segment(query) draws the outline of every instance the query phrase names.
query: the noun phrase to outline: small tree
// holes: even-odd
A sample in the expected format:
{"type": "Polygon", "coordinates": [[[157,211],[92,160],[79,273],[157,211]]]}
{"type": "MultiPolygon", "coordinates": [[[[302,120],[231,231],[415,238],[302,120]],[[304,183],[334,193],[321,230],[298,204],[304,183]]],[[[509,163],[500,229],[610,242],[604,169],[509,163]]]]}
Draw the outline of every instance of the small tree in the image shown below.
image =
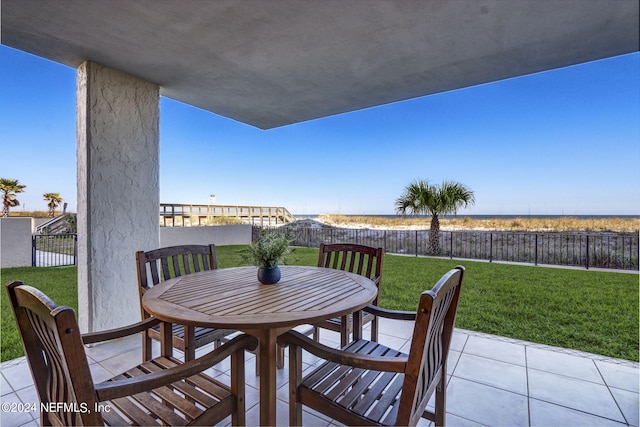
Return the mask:
{"type": "Polygon", "coordinates": [[[77,216],[74,214],[68,214],[65,216],[65,220],[67,225],[67,232],[70,233],[77,233],[77,216]]]}
{"type": "Polygon", "coordinates": [[[439,186],[430,184],[427,180],[418,180],[405,187],[404,193],[396,201],[396,212],[403,215],[408,214],[419,215],[424,214],[432,216],[429,238],[429,252],[433,254],[439,254],[440,250],[439,243],[439,234],[440,230],[439,217],[441,215],[456,213],[458,209],[469,204],[473,204],[475,201],[473,192],[462,184],[456,182],[446,181],[439,186]]]}
{"type": "Polygon", "coordinates": [[[60,196],[59,193],[45,193],[44,195],[43,193],[44,200],[48,202],[48,217],[54,217],[55,215],[55,210],[63,200],[60,196]]]}
{"type": "Polygon", "coordinates": [[[7,217],[9,213],[9,209],[12,207],[19,206],[19,202],[16,197],[16,193],[19,193],[23,192],[27,185],[22,185],[18,183],[18,180],[14,180],[5,178],[0,178],[0,189],[3,193],[3,207],[2,216],[7,217]]]}

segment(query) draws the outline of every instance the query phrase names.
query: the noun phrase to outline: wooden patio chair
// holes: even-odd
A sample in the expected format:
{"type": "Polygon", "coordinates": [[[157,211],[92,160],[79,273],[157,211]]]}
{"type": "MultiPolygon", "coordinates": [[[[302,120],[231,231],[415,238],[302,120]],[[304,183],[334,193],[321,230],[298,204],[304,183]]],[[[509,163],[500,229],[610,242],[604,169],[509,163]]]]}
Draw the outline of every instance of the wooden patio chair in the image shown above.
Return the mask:
{"type": "MultiPolygon", "coordinates": [[[[372,304],[378,307],[380,293],[382,268],[384,252],[382,248],[376,248],[368,246],[355,244],[321,244],[319,250],[318,267],[338,269],[361,275],[373,280],[378,288],[378,294],[372,304]]],[[[349,315],[330,319],[314,325],[313,336],[315,340],[319,341],[319,334],[321,328],[340,332],[342,348],[348,343],[353,329],[353,316],[349,315]]],[[[371,341],[378,341],[378,319],[372,312],[362,311],[362,326],[371,323],[371,341]]]]}
{"type": "MultiPolygon", "coordinates": [[[[135,252],[141,309],[143,319],[149,318],[150,314],[142,306],[142,298],[145,292],[153,286],[163,281],[184,275],[218,268],[215,245],[190,245],[166,247],[145,252],[141,251],[135,252]]],[[[235,331],[172,324],[172,346],[184,352],[185,361],[195,359],[195,349],[213,342],[216,348],[229,335],[235,331]]],[[[148,360],[152,358],[152,339],[160,340],[161,336],[158,327],[149,330],[143,337],[143,360],[148,360]]]]}
{"type": "Polygon", "coordinates": [[[296,332],[288,332],[279,338],[280,343],[290,345],[289,372],[290,425],[301,425],[303,404],[347,425],[416,425],[422,416],[440,425],[444,425],[446,412],[446,366],[464,271],[464,267],[457,267],[443,276],[431,290],[422,293],[416,313],[385,310],[375,307],[369,307],[378,316],[404,320],[415,319],[412,341],[408,355],[375,342],[363,340],[356,341],[341,350],[332,349],[296,332]],[[302,349],[327,361],[302,378],[302,349]],[[425,410],[427,403],[435,391],[435,412],[425,410]]]}
{"type": "MultiPolygon", "coordinates": [[[[145,362],[99,384],[93,383],[84,345],[117,338],[142,332],[161,321],[151,317],[132,326],[81,336],[73,309],[69,307],[59,307],[39,290],[16,281],[7,285],[7,289],[41,405],[40,425],[167,425],[216,424],[231,415],[233,425],[245,425],[244,368],[244,351],[256,347],[257,339],[246,335],[239,336],[201,358],[184,363],[168,355],[172,351],[169,345],[164,346],[162,356],[145,362]],[[231,387],[218,382],[202,372],[230,356],[231,358],[231,387]]],[[[163,333],[170,334],[170,328],[162,326],[163,333]]]]}

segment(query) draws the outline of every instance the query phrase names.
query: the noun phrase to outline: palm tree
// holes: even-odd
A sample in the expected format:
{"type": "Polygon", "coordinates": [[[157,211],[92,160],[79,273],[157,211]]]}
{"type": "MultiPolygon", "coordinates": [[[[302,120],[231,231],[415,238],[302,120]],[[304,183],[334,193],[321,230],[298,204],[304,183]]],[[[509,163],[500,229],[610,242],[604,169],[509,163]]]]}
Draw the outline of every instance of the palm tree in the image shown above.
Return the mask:
{"type": "Polygon", "coordinates": [[[3,207],[2,216],[7,217],[9,213],[9,209],[12,207],[19,206],[19,202],[16,197],[16,193],[20,193],[23,192],[27,185],[22,185],[18,183],[18,180],[7,179],[5,178],[0,178],[0,189],[3,193],[3,207]]]}
{"type": "Polygon", "coordinates": [[[60,196],[59,193],[45,193],[44,195],[43,193],[44,200],[48,202],[48,209],[49,207],[48,217],[54,217],[55,215],[55,210],[63,200],[60,196]]]}
{"type": "Polygon", "coordinates": [[[473,192],[461,183],[449,181],[445,181],[439,186],[435,184],[431,184],[425,180],[417,180],[406,187],[403,194],[396,201],[396,213],[404,215],[408,214],[419,215],[427,215],[428,214],[432,216],[429,236],[429,253],[436,254],[440,253],[439,240],[440,225],[439,222],[439,215],[456,214],[458,209],[474,203],[475,201],[473,192]]]}

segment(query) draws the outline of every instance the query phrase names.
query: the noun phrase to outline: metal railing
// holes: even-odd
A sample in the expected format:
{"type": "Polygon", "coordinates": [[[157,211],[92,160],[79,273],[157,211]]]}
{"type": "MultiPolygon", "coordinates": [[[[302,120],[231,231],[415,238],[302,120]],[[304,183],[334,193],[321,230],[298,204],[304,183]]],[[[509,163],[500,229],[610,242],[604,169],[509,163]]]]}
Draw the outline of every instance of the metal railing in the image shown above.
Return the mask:
{"type": "Polygon", "coordinates": [[[35,234],[32,238],[32,266],[42,267],[51,266],[77,265],[77,234],[35,234]]]}
{"type": "Polygon", "coordinates": [[[253,225],[267,226],[290,223],[297,220],[285,207],[251,206],[227,205],[216,205],[170,204],[162,203],[160,206],[160,226],[199,226],[211,224],[215,218],[234,218],[253,225]]]}
{"type": "Polygon", "coordinates": [[[600,268],[634,270],[639,270],[639,235],[632,233],[579,233],[484,231],[441,231],[439,236],[440,252],[436,254],[430,253],[428,248],[429,230],[394,230],[331,228],[296,228],[284,226],[282,227],[254,227],[254,240],[262,229],[268,229],[277,233],[288,233],[296,246],[317,247],[322,243],[355,243],[384,248],[388,253],[422,256],[437,256],[455,258],[551,265],[580,266],[586,268],[600,268]]]}
{"type": "Polygon", "coordinates": [[[75,222],[75,218],[76,214],[63,214],[56,217],[52,218],[36,227],[35,232],[37,234],[55,234],[64,233],[72,231],[72,226],[69,222],[75,222]]]}

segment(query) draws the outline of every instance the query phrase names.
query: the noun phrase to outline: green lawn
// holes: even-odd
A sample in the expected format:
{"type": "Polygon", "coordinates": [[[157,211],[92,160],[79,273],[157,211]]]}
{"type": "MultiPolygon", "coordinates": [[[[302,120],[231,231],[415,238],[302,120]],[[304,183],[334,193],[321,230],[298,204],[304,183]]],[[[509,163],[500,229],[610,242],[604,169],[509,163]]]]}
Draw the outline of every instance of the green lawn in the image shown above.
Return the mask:
{"type": "MultiPolygon", "coordinates": [[[[58,304],[72,307],[77,311],[77,268],[73,266],[63,267],[28,267],[0,269],[0,282],[3,286],[12,281],[19,280],[41,290],[58,304]]],[[[1,361],[11,360],[24,354],[11,307],[8,298],[6,290],[2,289],[0,294],[1,342],[1,361]]]]}
{"type": "MultiPolygon", "coordinates": [[[[448,270],[459,264],[466,266],[466,272],[456,326],[462,328],[551,345],[570,348],[635,361],[639,361],[639,283],[637,274],[600,272],[591,271],[411,257],[386,255],[383,270],[381,306],[392,309],[415,310],[420,292],[430,288],[448,270]]],[[[77,306],[75,267],[4,269],[0,271],[2,284],[18,279],[41,289],[61,305],[77,306]]],[[[11,311],[4,291],[2,297],[2,360],[9,360],[22,354],[11,311]]],[[[228,267],[247,264],[241,257],[242,246],[218,247],[219,267],[228,267]]],[[[298,248],[288,258],[288,264],[316,265],[317,249],[298,248]]]]}

